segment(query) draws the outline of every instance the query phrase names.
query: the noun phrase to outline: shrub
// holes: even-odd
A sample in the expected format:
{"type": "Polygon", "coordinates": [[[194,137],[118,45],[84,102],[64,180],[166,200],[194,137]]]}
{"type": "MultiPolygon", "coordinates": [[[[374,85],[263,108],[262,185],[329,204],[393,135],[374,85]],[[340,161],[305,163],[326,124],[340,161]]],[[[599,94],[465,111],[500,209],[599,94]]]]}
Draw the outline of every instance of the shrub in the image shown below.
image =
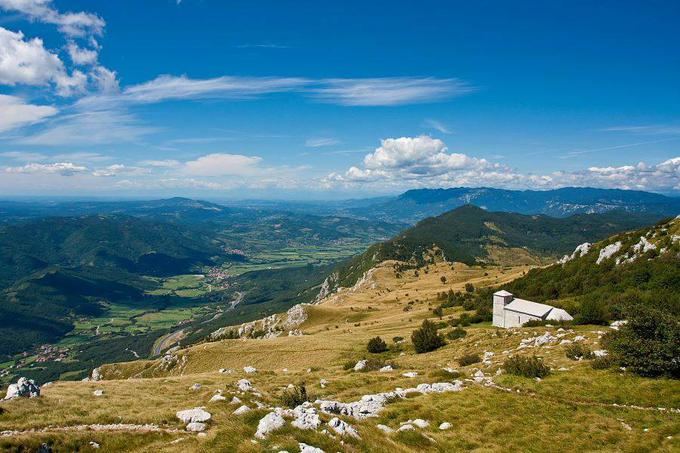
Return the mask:
{"type": "Polygon", "coordinates": [[[440,279],[442,283],[442,284],[446,284],[447,280],[448,279],[444,276],[441,276],[440,279]]]}
{"type": "Polygon", "coordinates": [[[427,320],[424,320],[420,328],[414,331],[411,336],[414,347],[417,353],[423,353],[435,350],[445,345],[445,341],[442,336],[438,333],[435,325],[431,322],[427,320]]]}
{"type": "Polygon", "coordinates": [[[520,356],[516,356],[506,359],[503,365],[504,370],[509,374],[533,378],[542,378],[550,374],[550,371],[549,367],[545,365],[541,359],[535,356],[530,357],[520,356]]]}
{"type": "Polygon", "coordinates": [[[602,369],[608,369],[616,365],[616,358],[611,355],[607,355],[605,356],[597,357],[590,362],[592,368],[597,370],[602,369]]]}
{"type": "Polygon", "coordinates": [[[371,338],[368,343],[367,348],[368,352],[373,353],[381,353],[388,350],[387,343],[378,336],[377,337],[371,338]]]}
{"type": "Polygon", "coordinates": [[[609,333],[603,337],[603,345],[620,365],[639,375],[648,377],[667,376],[674,378],[680,378],[680,321],[677,315],[644,305],[630,306],[625,312],[628,322],[615,331],[609,333]]]}
{"type": "Polygon", "coordinates": [[[458,363],[462,366],[466,366],[481,362],[481,358],[478,354],[470,353],[462,356],[458,359],[458,363]]]}
{"type": "Polygon", "coordinates": [[[566,357],[572,360],[591,359],[593,358],[593,354],[591,350],[586,346],[579,343],[575,343],[567,346],[565,353],[566,357]]]}
{"type": "Polygon", "coordinates": [[[392,337],[394,338],[392,339],[394,343],[399,343],[405,339],[401,336],[394,336],[396,337],[392,337]]]}
{"type": "Polygon", "coordinates": [[[311,399],[308,394],[306,389],[305,382],[300,383],[292,388],[284,390],[280,398],[282,405],[290,408],[294,408],[301,404],[310,400],[311,399]]]}
{"type": "Polygon", "coordinates": [[[467,333],[465,330],[459,327],[457,327],[452,330],[446,334],[446,338],[453,340],[459,339],[465,337],[467,333]]]}
{"type": "Polygon", "coordinates": [[[471,283],[466,283],[465,286],[465,291],[469,293],[473,293],[475,288],[473,284],[471,283]]]}
{"type": "Polygon", "coordinates": [[[433,314],[441,319],[443,316],[443,308],[440,306],[439,306],[434,309],[433,310],[433,314]]]}
{"type": "Polygon", "coordinates": [[[578,324],[585,324],[606,325],[608,322],[608,313],[602,303],[593,298],[587,298],[582,300],[580,307],[576,316],[576,320],[578,324]]]}

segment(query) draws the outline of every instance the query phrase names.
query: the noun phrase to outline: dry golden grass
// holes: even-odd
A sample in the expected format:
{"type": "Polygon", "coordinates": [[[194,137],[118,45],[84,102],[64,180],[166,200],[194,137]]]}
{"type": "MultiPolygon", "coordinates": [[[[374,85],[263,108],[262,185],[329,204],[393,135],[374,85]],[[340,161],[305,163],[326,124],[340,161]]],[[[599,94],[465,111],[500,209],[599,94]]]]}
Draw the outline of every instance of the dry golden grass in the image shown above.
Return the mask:
{"type": "MultiPolygon", "coordinates": [[[[546,328],[521,329],[515,335],[486,325],[469,327],[467,336],[429,354],[415,354],[408,340],[412,330],[431,314],[438,291],[462,289],[467,281],[480,287],[509,281],[526,271],[528,267],[482,269],[441,263],[415,277],[413,270],[396,279],[390,263],[383,265],[361,287],[331,296],[325,303],[308,308],[309,318],[302,326],[305,336],[254,340],[230,340],[201,344],[180,351],[187,365],[163,373],[154,362],[134,362],[105,367],[105,376],[113,379],[95,383],[60,382],[45,388],[42,398],[1,403],[0,431],[100,423],[155,423],[166,433],[48,432],[0,437],[0,449],[20,451],[18,446],[33,446],[48,440],[60,451],[88,451],[90,441],[99,442],[102,451],[296,451],[300,441],[331,451],[360,452],[454,451],[465,450],[488,451],[679,451],[680,414],[654,410],[657,406],[680,408],[680,385],[677,381],[644,379],[615,371],[594,371],[586,363],[567,360],[563,345],[516,350],[521,338],[543,334],[546,328]],[[462,392],[409,398],[387,406],[379,418],[360,421],[345,419],[360,430],[362,441],[335,438],[317,432],[297,430],[289,426],[262,441],[252,442],[258,421],[267,411],[257,409],[242,417],[231,415],[236,405],[207,402],[218,388],[229,399],[236,394],[253,408],[255,396],[237,394],[234,383],[247,376],[262,395],[258,400],[274,406],[286,385],[305,381],[312,396],[351,402],[365,394],[445,380],[444,366],[457,368],[468,378],[480,364],[460,368],[457,359],[466,352],[495,352],[491,365],[482,368],[492,376],[509,354],[539,354],[555,371],[543,381],[500,375],[494,381],[512,392],[470,384],[462,392]],[[183,432],[175,411],[202,405],[214,415],[206,437],[183,432]],[[399,369],[390,373],[344,371],[343,364],[372,356],[394,363],[399,369]],[[395,428],[411,417],[427,419],[432,425],[417,432],[386,435],[375,427],[378,422],[395,428]],[[402,349],[375,355],[366,352],[366,342],[373,336],[381,336],[392,346],[395,335],[408,339],[402,349]],[[436,426],[445,420],[453,424],[452,430],[439,431],[436,426]],[[258,367],[257,374],[245,376],[242,366],[258,367]],[[418,371],[418,379],[403,378],[403,371],[418,371]],[[618,407],[614,404],[644,406],[651,410],[618,407]],[[188,389],[194,382],[203,384],[199,392],[188,389]],[[233,374],[219,374],[218,368],[233,368],[233,374]],[[91,393],[100,387],[105,396],[95,398],[91,393]],[[326,388],[319,387],[320,378],[330,381],[326,388]],[[412,311],[403,310],[412,301],[412,311]]],[[[596,349],[598,327],[580,327],[576,330],[596,349]]],[[[458,312],[459,308],[446,310],[445,317],[458,312]]]]}

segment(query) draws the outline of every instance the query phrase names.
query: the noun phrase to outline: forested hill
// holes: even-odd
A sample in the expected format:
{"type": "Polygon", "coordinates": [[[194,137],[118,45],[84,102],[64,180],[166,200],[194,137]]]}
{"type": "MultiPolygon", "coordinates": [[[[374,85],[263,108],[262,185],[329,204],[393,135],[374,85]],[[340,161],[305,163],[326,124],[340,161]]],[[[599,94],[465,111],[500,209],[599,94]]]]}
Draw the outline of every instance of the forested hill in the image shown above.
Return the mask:
{"type": "Polygon", "coordinates": [[[129,305],[154,303],[145,291],[153,288],[154,283],[143,276],[161,276],[187,273],[196,266],[212,263],[212,257],[220,252],[218,245],[211,239],[181,226],[116,215],[96,215],[80,217],[51,217],[0,226],[0,354],[7,354],[23,350],[37,343],[55,340],[71,330],[74,317],[99,315],[102,311],[102,302],[115,302],[129,305]]]}
{"type": "Polygon", "coordinates": [[[395,260],[409,262],[416,266],[421,266],[431,259],[432,252],[451,262],[501,264],[532,261],[537,262],[545,258],[555,258],[573,250],[575,246],[583,242],[600,240],[618,232],[629,230],[652,223],[659,219],[656,215],[627,213],[616,211],[603,214],[581,214],[566,218],[554,218],[542,215],[528,215],[500,212],[491,212],[468,204],[439,216],[426,219],[406,230],[391,240],[373,245],[365,252],[337,270],[335,286],[352,286],[368,269],[385,260],[395,260]]]}
{"type": "Polygon", "coordinates": [[[583,322],[597,323],[620,317],[623,310],[630,304],[648,304],[675,314],[680,313],[680,218],[675,218],[653,226],[613,236],[595,244],[587,244],[568,254],[561,262],[550,267],[532,270],[525,276],[513,282],[507,289],[522,297],[542,302],[546,301],[559,300],[559,304],[581,314],[583,322]]]}

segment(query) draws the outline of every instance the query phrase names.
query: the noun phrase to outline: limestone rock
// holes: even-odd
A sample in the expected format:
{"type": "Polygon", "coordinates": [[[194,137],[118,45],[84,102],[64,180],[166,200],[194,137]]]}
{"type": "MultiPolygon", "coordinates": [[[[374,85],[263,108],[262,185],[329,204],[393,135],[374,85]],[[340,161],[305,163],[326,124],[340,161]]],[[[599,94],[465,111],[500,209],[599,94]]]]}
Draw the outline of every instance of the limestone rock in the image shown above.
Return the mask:
{"type": "Polygon", "coordinates": [[[40,389],[34,380],[28,379],[24,377],[20,377],[16,384],[11,384],[8,386],[6,395],[4,399],[8,400],[16,398],[23,397],[35,398],[40,396],[40,389]]]}
{"type": "Polygon", "coordinates": [[[360,371],[366,368],[367,362],[367,360],[361,360],[357,362],[354,367],[354,371],[360,371]]]}
{"type": "Polygon", "coordinates": [[[245,391],[250,391],[253,389],[252,384],[249,380],[245,379],[242,379],[237,382],[237,387],[242,391],[247,392],[245,391]]]}
{"type": "Polygon", "coordinates": [[[242,415],[250,411],[251,410],[248,406],[244,405],[241,406],[232,413],[235,415],[242,415]]]}
{"type": "Polygon", "coordinates": [[[329,421],[328,424],[335,432],[341,435],[348,435],[356,438],[360,438],[359,434],[353,426],[345,422],[337,417],[335,417],[329,421]]]}
{"type": "Polygon", "coordinates": [[[452,428],[452,424],[448,422],[444,422],[440,424],[439,427],[440,430],[447,430],[452,428]]]}
{"type": "Polygon", "coordinates": [[[309,445],[304,443],[299,443],[300,453],[326,453],[322,449],[315,447],[309,445]]]}
{"type": "Polygon", "coordinates": [[[196,422],[192,422],[187,424],[186,429],[187,431],[194,432],[201,432],[205,431],[206,427],[206,423],[196,422]]]}
{"type": "Polygon", "coordinates": [[[205,422],[211,419],[211,414],[205,410],[201,407],[196,407],[196,408],[179,411],[176,414],[177,418],[179,418],[182,422],[186,423],[201,422],[205,422]]]}
{"type": "Polygon", "coordinates": [[[249,366],[245,366],[243,369],[243,371],[247,374],[252,374],[257,372],[257,370],[255,367],[249,366]]]}
{"type": "Polygon", "coordinates": [[[257,430],[254,436],[260,439],[264,439],[269,433],[279,429],[285,425],[285,421],[281,414],[277,412],[270,412],[264,417],[259,421],[257,430]]]}

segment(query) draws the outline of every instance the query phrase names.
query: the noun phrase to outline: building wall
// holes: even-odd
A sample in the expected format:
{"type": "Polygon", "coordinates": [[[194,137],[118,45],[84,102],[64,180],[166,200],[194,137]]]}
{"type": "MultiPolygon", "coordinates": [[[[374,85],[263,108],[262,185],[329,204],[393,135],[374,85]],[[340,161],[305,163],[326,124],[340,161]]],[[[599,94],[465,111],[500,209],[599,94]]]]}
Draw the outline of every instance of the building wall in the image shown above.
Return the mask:
{"type": "Polygon", "coordinates": [[[493,295],[493,310],[492,325],[499,327],[506,327],[504,319],[505,315],[505,306],[513,300],[513,296],[507,296],[493,295]]]}
{"type": "Polygon", "coordinates": [[[529,315],[524,313],[514,312],[510,310],[504,310],[504,327],[508,328],[513,327],[521,327],[525,323],[532,320],[539,320],[543,318],[535,316],[529,315]]]}

